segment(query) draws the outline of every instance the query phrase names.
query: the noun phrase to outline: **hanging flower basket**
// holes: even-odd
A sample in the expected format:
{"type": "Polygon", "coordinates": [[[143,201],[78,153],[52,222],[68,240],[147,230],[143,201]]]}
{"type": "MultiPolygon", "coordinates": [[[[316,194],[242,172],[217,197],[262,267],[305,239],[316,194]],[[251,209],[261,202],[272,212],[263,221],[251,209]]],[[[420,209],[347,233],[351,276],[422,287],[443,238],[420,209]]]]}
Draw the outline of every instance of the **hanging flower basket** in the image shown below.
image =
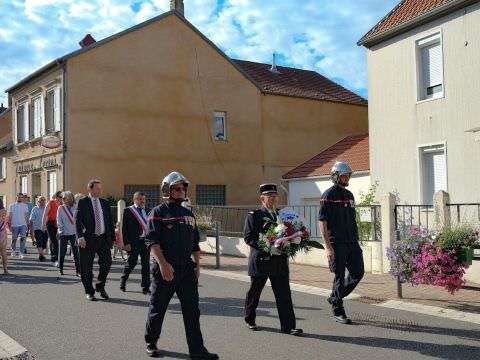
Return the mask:
{"type": "Polygon", "coordinates": [[[472,248],[462,248],[457,251],[458,260],[468,265],[472,265],[474,254],[474,249],[472,248]]]}

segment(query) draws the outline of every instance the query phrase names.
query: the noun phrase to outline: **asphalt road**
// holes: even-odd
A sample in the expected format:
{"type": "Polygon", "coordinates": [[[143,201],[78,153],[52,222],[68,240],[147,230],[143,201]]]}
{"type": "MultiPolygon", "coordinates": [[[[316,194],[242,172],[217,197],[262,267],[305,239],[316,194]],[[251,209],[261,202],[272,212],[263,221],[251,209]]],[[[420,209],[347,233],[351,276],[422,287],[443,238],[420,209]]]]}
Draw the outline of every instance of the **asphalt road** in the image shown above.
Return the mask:
{"type": "MultiPolygon", "coordinates": [[[[302,338],[281,334],[273,294],[270,287],[265,288],[259,308],[257,322],[261,330],[254,333],[245,327],[242,319],[244,294],[248,283],[203,274],[200,279],[201,321],[206,348],[219,354],[221,359],[370,359],[480,359],[480,328],[474,324],[378,307],[351,301],[346,302],[347,313],[355,320],[353,325],[341,325],[333,322],[325,297],[294,292],[293,297],[298,324],[306,333],[302,338]]],[[[141,292],[138,269],[127,284],[127,293],[122,293],[118,288],[123,262],[115,261],[106,289],[112,298],[108,301],[87,302],[84,298],[83,289],[78,278],[74,277],[71,258],[67,258],[64,278],[57,282],[55,268],[47,263],[39,263],[32,254],[23,259],[10,259],[11,276],[0,275],[0,329],[25,347],[40,360],[65,359],[145,359],[143,336],[148,300],[141,292]]],[[[187,359],[188,355],[180,306],[175,297],[165,318],[164,331],[158,345],[163,350],[165,359],[187,359]]]]}

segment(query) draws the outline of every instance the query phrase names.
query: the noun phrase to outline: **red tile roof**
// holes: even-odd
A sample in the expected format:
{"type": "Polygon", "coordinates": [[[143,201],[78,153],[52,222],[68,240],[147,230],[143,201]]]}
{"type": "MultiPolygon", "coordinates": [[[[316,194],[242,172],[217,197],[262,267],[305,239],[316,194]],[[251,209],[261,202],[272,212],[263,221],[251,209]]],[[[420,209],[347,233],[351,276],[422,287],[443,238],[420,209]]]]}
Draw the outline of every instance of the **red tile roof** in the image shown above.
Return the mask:
{"type": "Polygon", "coordinates": [[[378,23],[366,34],[362,38],[359,42],[360,44],[367,39],[386,31],[409,20],[413,19],[425,13],[449,2],[453,2],[457,0],[403,0],[378,23]]]}
{"type": "Polygon", "coordinates": [[[337,102],[360,105],[368,105],[367,100],[314,71],[304,70],[289,67],[277,66],[279,74],[272,73],[270,70],[271,65],[242,60],[231,59],[235,63],[253,79],[260,87],[263,92],[278,95],[282,95],[337,102]]]}
{"type": "Polygon", "coordinates": [[[326,175],[330,174],[331,168],[336,161],[345,161],[355,171],[367,171],[370,169],[369,162],[369,138],[368,134],[355,135],[348,136],[321,152],[319,154],[283,175],[283,179],[288,179],[326,175]]]}

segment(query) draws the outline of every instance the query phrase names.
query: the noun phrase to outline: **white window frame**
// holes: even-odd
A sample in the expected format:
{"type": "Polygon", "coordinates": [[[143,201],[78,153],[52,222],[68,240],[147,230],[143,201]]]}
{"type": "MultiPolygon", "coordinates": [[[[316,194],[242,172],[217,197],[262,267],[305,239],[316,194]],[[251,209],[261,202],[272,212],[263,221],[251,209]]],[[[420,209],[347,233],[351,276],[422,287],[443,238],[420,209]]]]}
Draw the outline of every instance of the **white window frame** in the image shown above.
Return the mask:
{"type": "Polygon", "coordinates": [[[33,121],[33,138],[39,138],[45,134],[45,127],[44,104],[44,100],[41,95],[33,98],[32,99],[33,121]]]}
{"type": "Polygon", "coordinates": [[[1,173],[0,180],[2,180],[6,179],[7,173],[7,168],[6,164],[7,162],[7,158],[5,157],[1,157],[1,173]]]}
{"type": "Polygon", "coordinates": [[[436,31],[420,38],[415,41],[415,51],[416,73],[416,85],[417,89],[416,94],[416,99],[417,103],[443,98],[445,93],[444,63],[443,44],[442,30],[436,30],[436,31]],[[440,49],[441,67],[441,74],[440,72],[441,80],[441,91],[431,94],[427,94],[427,90],[424,85],[423,49],[438,43],[440,49]]]}
{"type": "Polygon", "coordinates": [[[447,142],[439,142],[437,143],[432,143],[419,145],[417,148],[418,179],[418,197],[421,204],[425,204],[425,192],[427,191],[424,177],[425,171],[425,162],[424,154],[430,152],[434,152],[443,151],[445,158],[445,183],[447,193],[448,191],[448,163],[447,142]]]}
{"type": "Polygon", "coordinates": [[[56,170],[52,170],[54,171],[48,171],[47,174],[47,183],[48,193],[48,197],[50,200],[57,190],[57,175],[56,170]]]}
{"type": "Polygon", "coordinates": [[[24,194],[27,194],[28,192],[28,179],[26,175],[22,176],[20,176],[20,192],[24,194]]]}
{"type": "Polygon", "coordinates": [[[215,140],[220,141],[227,141],[228,137],[227,130],[227,113],[224,111],[216,111],[214,112],[213,121],[213,136],[215,140]],[[220,133],[216,133],[217,118],[221,118],[222,119],[223,131],[223,137],[217,135],[220,133]]]}

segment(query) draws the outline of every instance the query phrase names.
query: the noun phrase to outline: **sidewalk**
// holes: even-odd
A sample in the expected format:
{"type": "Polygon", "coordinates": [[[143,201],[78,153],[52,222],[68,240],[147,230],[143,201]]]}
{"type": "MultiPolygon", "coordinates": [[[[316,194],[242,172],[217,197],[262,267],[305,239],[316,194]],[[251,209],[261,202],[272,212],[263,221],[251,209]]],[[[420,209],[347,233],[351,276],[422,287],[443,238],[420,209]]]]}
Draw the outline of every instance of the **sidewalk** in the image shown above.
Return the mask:
{"type": "MultiPolygon", "coordinates": [[[[421,285],[413,287],[406,284],[402,284],[403,298],[399,300],[396,295],[396,280],[389,275],[379,275],[367,273],[353,293],[360,296],[352,300],[373,304],[379,304],[391,301],[401,300],[405,303],[417,304],[438,307],[443,309],[463,312],[467,317],[469,313],[480,314],[480,284],[467,284],[469,286],[452,295],[443,288],[432,286],[421,285]]],[[[326,268],[304,265],[290,264],[290,279],[292,283],[324,289],[331,289],[333,276],[326,268]]],[[[220,270],[238,274],[247,275],[247,258],[244,258],[222,255],[220,259],[220,270]]],[[[215,256],[211,254],[202,254],[202,262],[206,269],[215,269],[215,256]]]]}

